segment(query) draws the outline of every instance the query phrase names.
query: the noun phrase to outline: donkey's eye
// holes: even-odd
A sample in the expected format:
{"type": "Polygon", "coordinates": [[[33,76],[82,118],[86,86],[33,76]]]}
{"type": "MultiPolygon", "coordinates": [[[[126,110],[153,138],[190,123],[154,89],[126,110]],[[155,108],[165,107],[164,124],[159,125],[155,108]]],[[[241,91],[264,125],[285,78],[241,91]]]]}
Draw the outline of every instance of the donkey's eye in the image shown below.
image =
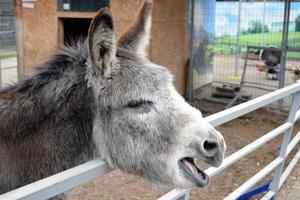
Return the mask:
{"type": "Polygon", "coordinates": [[[152,107],[153,106],[153,102],[145,100],[140,100],[136,101],[130,101],[127,105],[127,107],[132,108],[148,107],[152,107]]]}

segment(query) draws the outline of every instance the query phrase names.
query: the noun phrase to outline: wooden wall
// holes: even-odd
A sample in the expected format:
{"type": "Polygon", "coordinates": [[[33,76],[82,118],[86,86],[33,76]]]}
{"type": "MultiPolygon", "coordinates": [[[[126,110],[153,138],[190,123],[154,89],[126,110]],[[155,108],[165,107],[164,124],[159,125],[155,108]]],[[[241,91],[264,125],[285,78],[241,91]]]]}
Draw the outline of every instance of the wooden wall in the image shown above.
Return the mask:
{"type": "MultiPolygon", "coordinates": [[[[49,54],[58,48],[61,38],[59,37],[61,33],[61,27],[60,18],[92,18],[95,13],[69,12],[63,12],[57,11],[57,0],[37,0],[34,4],[34,8],[23,8],[19,0],[15,0],[15,10],[17,33],[17,39],[19,54],[18,63],[19,61],[19,75],[31,75],[35,73],[35,66],[47,58],[49,54]]],[[[150,48],[150,59],[156,63],[167,67],[175,75],[175,84],[178,90],[183,94],[185,90],[186,68],[188,49],[188,1],[184,0],[154,0],[153,19],[150,48]]],[[[144,0],[111,0],[111,7],[118,37],[125,31],[135,17],[144,0]]]]}

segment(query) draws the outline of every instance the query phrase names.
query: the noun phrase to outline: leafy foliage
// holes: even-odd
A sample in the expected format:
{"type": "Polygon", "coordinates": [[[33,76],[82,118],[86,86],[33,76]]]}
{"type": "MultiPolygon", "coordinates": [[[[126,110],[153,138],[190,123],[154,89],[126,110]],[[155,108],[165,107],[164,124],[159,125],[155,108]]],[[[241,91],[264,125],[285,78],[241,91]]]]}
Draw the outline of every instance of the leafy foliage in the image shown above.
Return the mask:
{"type": "Polygon", "coordinates": [[[298,15],[295,19],[295,30],[296,32],[300,32],[300,15],[298,15]]]}
{"type": "Polygon", "coordinates": [[[267,26],[268,25],[261,24],[263,23],[259,20],[251,20],[249,23],[249,27],[247,31],[247,33],[254,33],[269,32],[269,30],[267,26]]]}

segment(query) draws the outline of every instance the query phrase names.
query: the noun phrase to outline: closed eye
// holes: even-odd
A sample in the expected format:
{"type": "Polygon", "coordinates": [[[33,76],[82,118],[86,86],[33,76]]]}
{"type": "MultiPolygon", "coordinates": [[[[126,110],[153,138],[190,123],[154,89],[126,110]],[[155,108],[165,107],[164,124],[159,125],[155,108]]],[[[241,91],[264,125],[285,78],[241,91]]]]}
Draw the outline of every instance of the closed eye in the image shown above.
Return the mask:
{"type": "Polygon", "coordinates": [[[151,107],[153,106],[153,102],[152,101],[144,100],[137,100],[139,101],[133,100],[135,101],[130,101],[127,105],[127,107],[132,108],[138,108],[143,106],[147,106],[151,107]]]}

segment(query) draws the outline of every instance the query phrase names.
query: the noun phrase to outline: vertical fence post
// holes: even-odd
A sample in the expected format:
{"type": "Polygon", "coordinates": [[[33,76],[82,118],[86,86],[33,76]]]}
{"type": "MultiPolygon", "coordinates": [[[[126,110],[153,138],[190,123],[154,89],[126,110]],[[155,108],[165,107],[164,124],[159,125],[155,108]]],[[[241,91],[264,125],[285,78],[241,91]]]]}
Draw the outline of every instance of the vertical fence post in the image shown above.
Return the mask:
{"type": "Polygon", "coordinates": [[[241,12],[242,4],[242,0],[237,1],[239,2],[238,13],[238,25],[237,29],[238,29],[237,35],[237,39],[236,41],[237,45],[236,50],[235,65],[234,76],[238,76],[239,61],[240,57],[240,40],[241,18],[241,12]]]}
{"type": "MultiPolygon", "coordinates": [[[[284,87],[285,85],[285,77],[286,67],[287,51],[288,45],[289,47],[288,40],[289,26],[290,12],[291,0],[285,0],[284,7],[284,18],[282,35],[281,48],[281,52],[279,78],[279,86],[278,84],[279,89],[284,87]]],[[[283,108],[283,101],[281,100],[279,101],[278,102],[278,106],[279,110],[282,110],[283,108]]]]}
{"type": "Polygon", "coordinates": [[[189,21],[189,64],[188,68],[187,85],[187,97],[189,102],[191,102],[193,98],[193,58],[193,45],[194,27],[194,18],[195,4],[195,0],[190,0],[189,3],[189,10],[190,14],[189,21]]]}
{"type": "MultiPolygon", "coordinates": [[[[290,141],[291,135],[293,130],[293,126],[286,131],[285,131],[281,145],[279,156],[280,157],[283,159],[283,162],[279,165],[276,167],[274,178],[271,184],[270,189],[275,194],[274,196],[274,200],[276,197],[276,193],[277,193],[281,177],[283,171],[284,163],[286,156],[287,147],[290,141]]],[[[300,93],[298,92],[293,95],[293,98],[291,104],[288,118],[288,122],[293,123],[294,125],[295,116],[296,118],[296,113],[298,108],[298,104],[300,97],[300,93]]]]}
{"type": "Polygon", "coordinates": [[[190,190],[187,190],[185,193],[184,200],[189,200],[190,194],[190,190]]]}
{"type": "Polygon", "coordinates": [[[290,12],[291,0],[285,0],[284,13],[284,18],[282,36],[281,51],[280,70],[279,84],[279,88],[283,88],[285,85],[285,73],[286,67],[287,51],[286,51],[289,44],[288,45],[288,40],[289,26],[290,12]]]}

